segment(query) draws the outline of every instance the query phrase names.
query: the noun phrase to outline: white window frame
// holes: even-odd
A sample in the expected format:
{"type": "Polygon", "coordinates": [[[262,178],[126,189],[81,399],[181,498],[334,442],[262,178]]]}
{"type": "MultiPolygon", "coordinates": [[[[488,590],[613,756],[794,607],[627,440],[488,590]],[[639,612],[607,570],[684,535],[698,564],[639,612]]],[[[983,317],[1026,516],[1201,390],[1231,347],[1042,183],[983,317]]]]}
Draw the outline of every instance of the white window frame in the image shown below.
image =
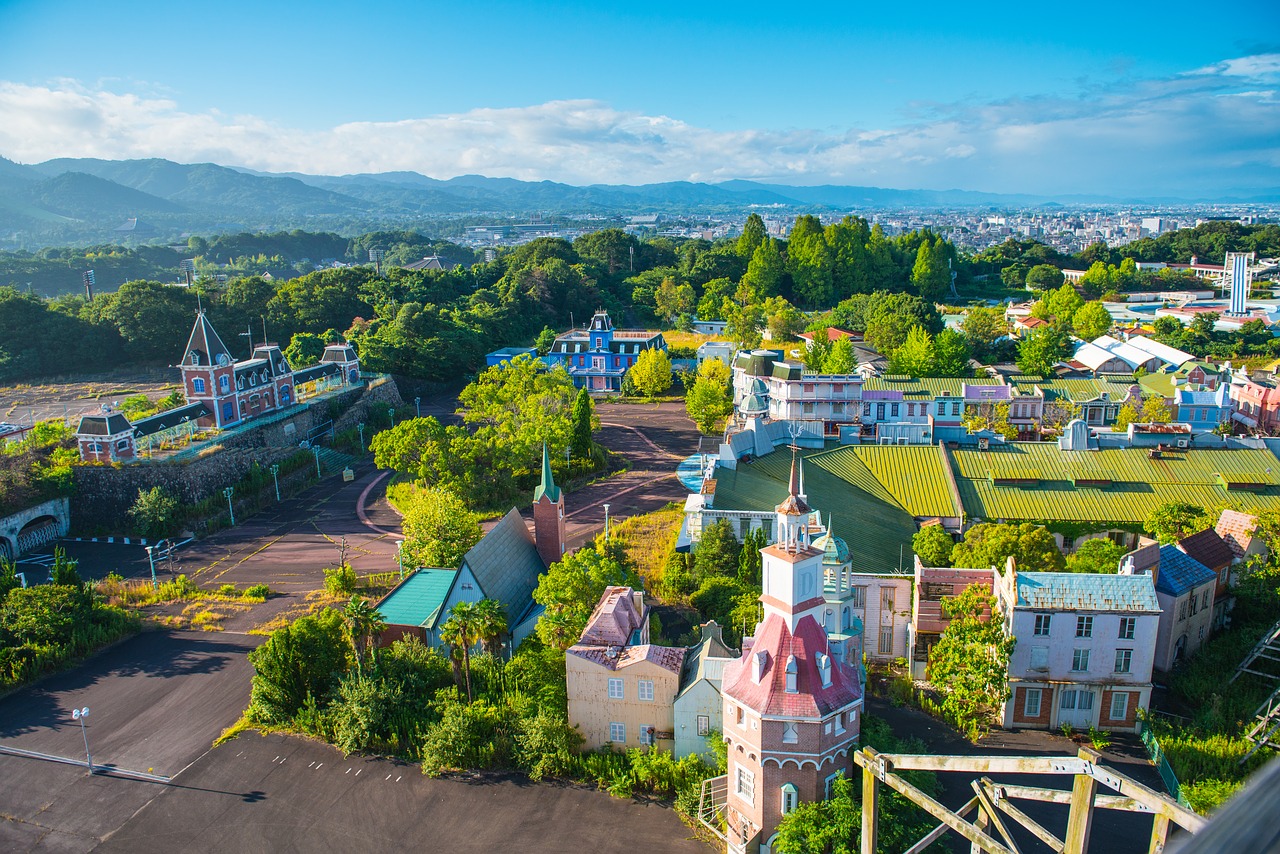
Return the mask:
{"type": "Polygon", "coordinates": [[[780,800],[781,808],[781,814],[786,815],[795,809],[798,804],[798,789],[792,784],[788,783],[781,786],[781,796],[780,800]]]}
{"type": "Polygon", "coordinates": [[[883,655],[893,655],[893,626],[881,626],[878,638],[878,654],[883,655]]]}
{"type": "Polygon", "coordinates": [[[1116,650],[1115,666],[1114,673],[1131,673],[1133,650],[1131,649],[1123,648],[1116,650]]]}
{"type": "Polygon", "coordinates": [[[1093,626],[1094,618],[1091,616],[1077,616],[1076,638],[1092,638],[1093,626]]]}
{"type": "Polygon", "coordinates": [[[192,381],[193,394],[205,394],[205,379],[196,376],[192,381]]]}
{"type": "Polygon", "coordinates": [[[654,699],[654,680],[638,680],[638,699],[642,701],[647,701],[652,702],[654,699]]]}
{"type": "Polygon", "coordinates": [[[895,611],[896,599],[896,588],[888,586],[881,588],[881,611],[895,611]]]}
{"type": "Polygon", "coordinates": [[[1128,710],[1129,692],[1113,692],[1111,696],[1111,702],[1109,712],[1109,718],[1114,721],[1126,719],[1128,710]],[[1119,706],[1116,705],[1119,700],[1119,706]]]}
{"type": "Polygon", "coordinates": [[[1074,648],[1071,672],[1088,672],[1091,653],[1091,648],[1074,648]]]}
{"type": "Polygon", "coordinates": [[[1043,689],[1039,688],[1024,688],[1024,703],[1023,716],[1029,718],[1036,718],[1040,717],[1042,710],[1043,689]],[[1034,698],[1034,704],[1031,702],[1034,698]]]}
{"type": "Polygon", "coordinates": [[[625,744],[626,740],[626,727],[624,722],[610,722],[609,727],[609,738],[610,742],[618,744],[625,744]]]}
{"type": "Polygon", "coordinates": [[[824,781],[824,799],[830,799],[832,792],[832,787],[835,780],[841,776],[841,772],[838,771],[827,776],[824,781]]]}
{"type": "Polygon", "coordinates": [[[748,803],[754,804],[754,790],[755,776],[753,772],[739,764],[736,769],[735,782],[735,791],[738,796],[748,803]]]}
{"type": "Polygon", "coordinates": [[[1118,634],[1118,639],[1131,640],[1135,638],[1136,628],[1136,617],[1121,617],[1118,634]]]}
{"type": "Polygon", "coordinates": [[[654,742],[653,732],[655,727],[649,725],[641,725],[639,729],[639,741],[642,746],[652,746],[654,742]]]}
{"type": "Polygon", "coordinates": [[[611,677],[608,680],[608,695],[609,699],[614,699],[618,700],[625,699],[625,690],[623,678],[611,677]]]}
{"type": "Polygon", "coordinates": [[[1038,636],[1049,636],[1051,629],[1052,614],[1041,614],[1039,613],[1034,615],[1034,620],[1033,635],[1038,636]]]}
{"type": "Polygon", "coordinates": [[[861,610],[865,609],[866,595],[866,586],[853,586],[850,591],[850,607],[861,610]]]}
{"type": "Polygon", "coordinates": [[[797,722],[791,721],[784,721],[782,739],[783,743],[792,744],[798,743],[799,730],[797,722]]]}
{"type": "Polygon", "coordinates": [[[710,723],[710,717],[707,715],[696,715],[696,723],[697,735],[700,737],[705,737],[709,735],[711,730],[710,723]]]}

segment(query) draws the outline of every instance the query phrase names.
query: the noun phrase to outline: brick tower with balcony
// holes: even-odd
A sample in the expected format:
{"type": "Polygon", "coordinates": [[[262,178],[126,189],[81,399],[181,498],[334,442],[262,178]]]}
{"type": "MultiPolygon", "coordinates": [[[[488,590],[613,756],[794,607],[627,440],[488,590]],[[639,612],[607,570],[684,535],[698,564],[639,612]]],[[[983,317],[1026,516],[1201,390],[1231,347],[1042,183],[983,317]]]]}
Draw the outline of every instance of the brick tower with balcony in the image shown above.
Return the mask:
{"type": "Polygon", "coordinates": [[[810,543],[811,511],[804,498],[794,451],[788,497],[776,508],[778,531],[776,543],[761,550],[763,562],[763,617],[752,637],[744,638],[741,657],[725,666],[722,685],[724,734],[728,757],[724,814],[729,854],[771,852],[780,818],[800,803],[825,799],[835,778],[852,773],[852,757],[860,731],[863,691],[856,662],[848,662],[832,648],[823,625],[823,552],[810,543]]]}
{"type": "Polygon", "coordinates": [[[237,397],[235,360],[202,310],[198,314],[179,366],[182,373],[185,396],[189,403],[203,402],[211,414],[198,420],[201,426],[223,428],[238,423],[240,419],[237,397]]]}
{"type": "Polygon", "coordinates": [[[533,509],[536,548],[544,563],[549,566],[563,558],[565,546],[565,524],[563,491],[554,483],[550,465],[548,449],[544,444],[541,479],[534,492],[533,509]]]}

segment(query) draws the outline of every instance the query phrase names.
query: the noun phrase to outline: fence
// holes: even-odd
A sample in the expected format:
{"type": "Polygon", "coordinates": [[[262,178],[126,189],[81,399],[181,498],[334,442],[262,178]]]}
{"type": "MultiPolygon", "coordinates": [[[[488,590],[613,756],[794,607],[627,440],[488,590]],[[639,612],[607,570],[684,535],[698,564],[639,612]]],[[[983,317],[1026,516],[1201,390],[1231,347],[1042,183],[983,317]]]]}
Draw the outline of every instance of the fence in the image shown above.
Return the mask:
{"type": "Polygon", "coordinates": [[[1153,731],[1146,722],[1139,720],[1139,733],[1146,748],[1150,759],[1157,769],[1167,789],[1179,804],[1190,809],[1190,804],[1181,791],[1180,783],[1153,731]]]}

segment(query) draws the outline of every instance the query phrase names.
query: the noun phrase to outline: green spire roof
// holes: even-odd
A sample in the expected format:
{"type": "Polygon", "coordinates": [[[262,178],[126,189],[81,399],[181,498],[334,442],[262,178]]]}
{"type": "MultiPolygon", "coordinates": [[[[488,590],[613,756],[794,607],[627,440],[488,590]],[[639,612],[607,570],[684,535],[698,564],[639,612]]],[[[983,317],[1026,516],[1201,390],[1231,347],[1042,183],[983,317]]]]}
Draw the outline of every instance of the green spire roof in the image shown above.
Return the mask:
{"type": "Polygon", "coordinates": [[[554,482],[549,459],[549,452],[544,442],[541,479],[539,485],[535,488],[533,498],[534,502],[541,500],[544,496],[554,504],[560,501],[560,490],[554,482]]]}

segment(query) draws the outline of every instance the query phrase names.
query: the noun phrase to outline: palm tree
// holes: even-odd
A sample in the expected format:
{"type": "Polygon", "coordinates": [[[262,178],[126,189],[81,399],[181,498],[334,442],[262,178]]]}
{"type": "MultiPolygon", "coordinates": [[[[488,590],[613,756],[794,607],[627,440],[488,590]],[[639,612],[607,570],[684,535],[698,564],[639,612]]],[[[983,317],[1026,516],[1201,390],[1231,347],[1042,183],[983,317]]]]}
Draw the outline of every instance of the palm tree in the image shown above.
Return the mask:
{"type": "Polygon", "coordinates": [[[470,673],[470,650],[480,639],[481,620],[477,612],[477,604],[472,602],[459,602],[453,607],[451,615],[441,628],[441,640],[450,645],[454,658],[461,654],[469,704],[473,700],[470,673]]]}
{"type": "Polygon", "coordinates": [[[501,654],[503,636],[508,632],[508,619],[503,605],[496,600],[485,599],[476,604],[475,612],[479,623],[478,633],[486,651],[495,657],[501,654]]]}
{"type": "Polygon", "coordinates": [[[362,671],[362,653],[366,646],[371,645],[374,637],[382,631],[385,626],[385,621],[380,612],[362,597],[353,596],[344,610],[349,634],[356,660],[358,673],[362,671]]]}

